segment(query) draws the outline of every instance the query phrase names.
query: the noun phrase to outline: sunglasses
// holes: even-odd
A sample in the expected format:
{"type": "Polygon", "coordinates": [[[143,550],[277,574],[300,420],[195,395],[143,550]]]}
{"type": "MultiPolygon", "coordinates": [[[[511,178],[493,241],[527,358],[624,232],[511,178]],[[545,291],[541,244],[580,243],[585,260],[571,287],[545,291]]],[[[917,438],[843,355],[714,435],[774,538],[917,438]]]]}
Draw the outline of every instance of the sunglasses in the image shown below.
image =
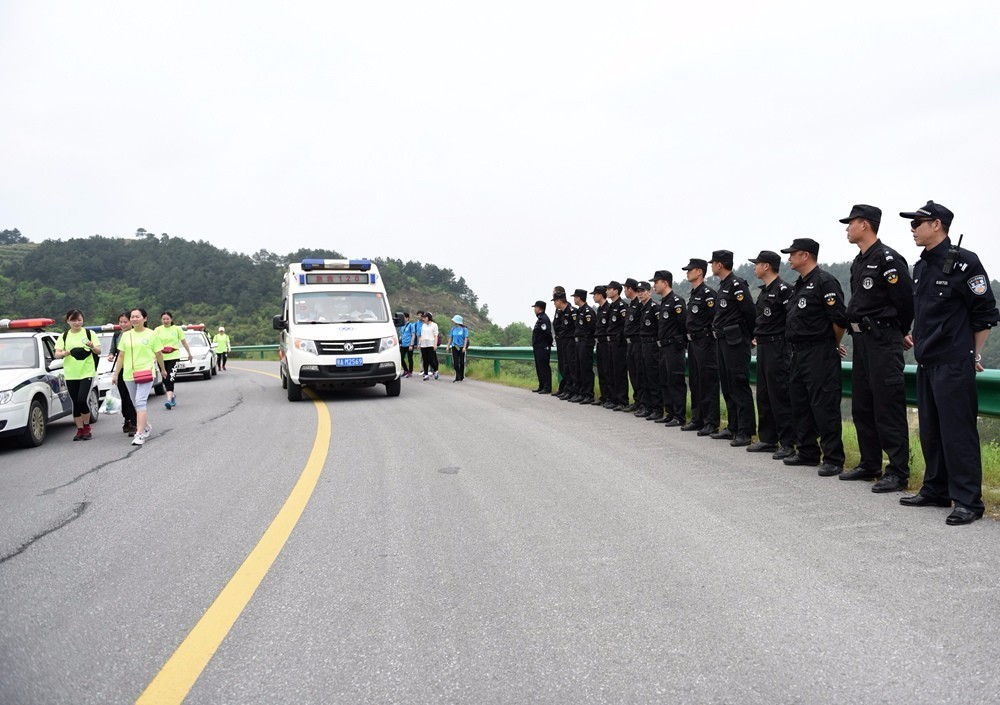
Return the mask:
{"type": "Polygon", "coordinates": [[[915,229],[919,228],[921,224],[928,222],[932,222],[933,219],[915,219],[910,221],[911,229],[915,230],[915,229]]]}

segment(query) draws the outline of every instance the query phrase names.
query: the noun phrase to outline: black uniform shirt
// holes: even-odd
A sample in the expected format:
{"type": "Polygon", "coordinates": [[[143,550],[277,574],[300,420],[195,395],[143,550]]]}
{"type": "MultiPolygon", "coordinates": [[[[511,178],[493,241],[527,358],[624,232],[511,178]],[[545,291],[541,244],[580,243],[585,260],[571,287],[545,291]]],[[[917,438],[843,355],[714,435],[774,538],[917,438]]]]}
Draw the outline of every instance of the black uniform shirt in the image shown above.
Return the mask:
{"type": "Polygon", "coordinates": [[[643,338],[647,338],[656,339],[658,332],[658,323],[660,307],[658,303],[651,299],[642,306],[640,318],[641,327],[639,335],[643,338]]]}
{"type": "Polygon", "coordinates": [[[786,341],[796,344],[829,342],[832,346],[836,344],[836,337],[831,324],[835,324],[843,328],[847,328],[846,311],[842,288],[837,279],[817,266],[807,275],[798,279],[794,285],[792,294],[788,301],[786,311],[786,341]]]}
{"type": "Polygon", "coordinates": [[[943,267],[951,242],[947,236],[942,243],[930,250],[924,250],[915,266],[913,275],[915,312],[913,332],[915,358],[919,364],[941,364],[971,358],[974,354],[974,333],[995,326],[999,317],[989,278],[976,253],[963,249],[954,257],[954,266],[950,274],[943,273],[943,267]]]}
{"type": "Polygon", "coordinates": [[[895,321],[903,335],[909,332],[913,317],[913,296],[912,282],[906,261],[893,249],[876,240],[867,252],[858,254],[851,266],[851,298],[847,308],[847,317],[849,321],[860,323],[868,316],[873,321],[895,321]]]}
{"type": "Polygon", "coordinates": [[[662,343],[671,340],[678,342],[683,340],[686,333],[685,319],[686,309],[683,299],[672,291],[660,301],[660,316],[658,328],[658,338],[662,343]]]}
{"type": "Polygon", "coordinates": [[[709,287],[704,282],[699,286],[693,289],[690,295],[686,320],[687,332],[691,334],[699,333],[711,327],[713,321],[717,295],[715,291],[709,287]]]}
{"type": "Polygon", "coordinates": [[[749,337],[753,329],[756,316],[754,304],[748,283],[731,272],[726,278],[721,280],[715,310],[715,315],[713,326],[717,331],[721,331],[725,328],[735,325],[739,326],[745,336],[749,337]]]}
{"type": "Polygon", "coordinates": [[[792,287],[777,276],[769,285],[760,285],[761,291],[756,302],[756,317],[754,331],[754,336],[766,336],[783,335],[785,331],[786,306],[792,294],[792,287]]]}
{"type": "Polygon", "coordinates": [[[573,306],[568,304],[563,312],[563,326],[562,330],[556,333],[557,338],[572,341],[576,334],[576,324],[577,310],[573,306]]]}
{"type": "Polygon", "coordinates": [[[537,316],[536,322],[532,332],[532,347],[539,348],[545,348],[552,347],[553,341],[553,336],[551,323],[549,317],[545,312],[541,312],[537,316]]]}
{"type": "Polygon", "coordinates": [[[582,339],[588,339],[593,340],[597,323],[597,317],[592,307],[589,304],[585,303],[576,310],[576,320],[575,337],[582,339]]]}
{"type": "Polygon", "coordinates": [[[554,335],[557,339],[561,334],[565,326],[565,316],[564,311],[562,311],[556,306],[553,316],[553,321],[552,325],[554,335]]]}
{"type": "Polygon", "coordinates": [[[613,338],[619,338],[623,335],[628,313],[628,302],[620,297],[616,300],[607,302],[610,308],[607,331],[607,335],[613,338]]]}
{"type": "Polygon", "coordinates": [[[608,325],[610,321],[610,303],[606,300],[596,309],[596,318],[595,335],[600,339],[606,339],[608,325]]]}
{"type": "Polygon", "coordinates": [[[634,336],[639,334],[641,326],[640,316],[642,308],[642,304],[637,295],[629,302],[628,309],[628,313],[624,330],[626,337],[634,336]]]}

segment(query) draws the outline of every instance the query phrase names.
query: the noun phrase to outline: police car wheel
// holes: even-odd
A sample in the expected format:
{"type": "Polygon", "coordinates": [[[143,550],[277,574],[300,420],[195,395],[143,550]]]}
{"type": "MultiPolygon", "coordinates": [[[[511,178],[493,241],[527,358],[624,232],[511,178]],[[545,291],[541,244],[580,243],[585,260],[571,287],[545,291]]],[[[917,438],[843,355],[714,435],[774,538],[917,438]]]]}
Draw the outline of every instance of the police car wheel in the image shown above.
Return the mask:
{"type": "Polygon", "coordinates": [[[98,422],[100,413],[100,403],[98,391],[95,387],[91,391],[88,397],[88,406],[90,413],[90,423],[94,424],[98,422]]]}
{"type": "Polygon", "coordinates": [[[44,441],[47,434],[46,411],[44,403],[38,399],[33,399],[29,408],[26,426],[20,440],[23,447],[36,447],[41,446],[44,441]]]}
{"type": "Polygon", "coordinates": [[[302,397],[302,389],[301,385],[294,383],[289,379],[287,382],[287,397],[290,402],[294,402],[301,401],[302,397]]]}
{"type": "Polygon", "coordinates": [[[386,392],[388,397],[396,397],[400,395],[401,391],[401,379],[396,379],[386,383],[386,392]]]}
{"type": "Polygon", "coordinates": [[[212,370],[208,370],[202,373],[202,378],[205,380],[211,380],[212,376],[212,370]]]}

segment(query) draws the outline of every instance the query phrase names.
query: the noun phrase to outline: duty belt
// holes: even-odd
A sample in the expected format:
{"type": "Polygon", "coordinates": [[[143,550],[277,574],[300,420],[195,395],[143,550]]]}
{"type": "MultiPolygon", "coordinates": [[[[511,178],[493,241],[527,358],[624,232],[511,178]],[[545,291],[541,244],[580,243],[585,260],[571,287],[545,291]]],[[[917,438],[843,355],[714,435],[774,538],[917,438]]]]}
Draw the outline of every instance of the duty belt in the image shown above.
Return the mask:
{"type": "Polygon", "coordinates": [[[789,347],[793,352],[796,351],[821,345],[828,345],[833,341],[827,340],[821,340],[819,341],[810,341],[793,343],[789,342],[789,347]]]}
{"type": "Polygon", "coordinates": [[[688,333],[686,338],[690,341],[693,341],[709,337],[712,333],[712,329],[707,329],[693,333],[688,333]]]}
{"type": "Polygon", "coordinates": [[[892,319],[880,320],[867,319],[869,320],[853,321],[849,322],[850,329],[854,333],[861,333],[870,332],[876,329],[892,328],[897,326],[896,321],[892,319]]]}
{"type": "Polygon", "coordinates": [[[615,335],[607,335],[609,336],[605,336],[607,342],[620,342],[621,340],[621,336],[615,335]]]}
{"type": "Polygon", "coordinates": [[[648,344],[659,343],[655,337],[641,336],[640,339],[643,344],[648,344]]]}
{"type": "Polygon", "coordinates": [[[589,342],[587,341],[593,342],[594,339],[592,337],[584,336],[577,336],[575,337],[574,338],[575,342],[589,342]]]}
{"type": "Polygon", "coordinates": [[[755,336],[756,340],[758,344],[762,343],[766,343],[784,340],[784,334],[775,334],[771,335],[755,336]]]}

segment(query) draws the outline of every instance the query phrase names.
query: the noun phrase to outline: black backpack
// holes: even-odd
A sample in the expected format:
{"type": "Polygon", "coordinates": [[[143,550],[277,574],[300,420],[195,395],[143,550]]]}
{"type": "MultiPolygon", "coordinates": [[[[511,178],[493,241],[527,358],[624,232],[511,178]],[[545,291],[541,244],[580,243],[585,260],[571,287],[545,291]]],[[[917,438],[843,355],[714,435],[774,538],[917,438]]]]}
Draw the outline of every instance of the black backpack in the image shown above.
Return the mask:
{"type": "MultiPolygon", "coordinates": [[[[96,375],[96,370],[99,365],[100,359],[99,355],[95,352],[92,352],[95,368],[95,373],[96,375]]],[[[92,330],[85,328],[87,335],[88,341],[92,342],[94,341],[92,330]]],[[[64,350],[66,345],[66,337],[69,331],[68,330],[63,332],[62,337],[62,343],[64,350]]]]}

